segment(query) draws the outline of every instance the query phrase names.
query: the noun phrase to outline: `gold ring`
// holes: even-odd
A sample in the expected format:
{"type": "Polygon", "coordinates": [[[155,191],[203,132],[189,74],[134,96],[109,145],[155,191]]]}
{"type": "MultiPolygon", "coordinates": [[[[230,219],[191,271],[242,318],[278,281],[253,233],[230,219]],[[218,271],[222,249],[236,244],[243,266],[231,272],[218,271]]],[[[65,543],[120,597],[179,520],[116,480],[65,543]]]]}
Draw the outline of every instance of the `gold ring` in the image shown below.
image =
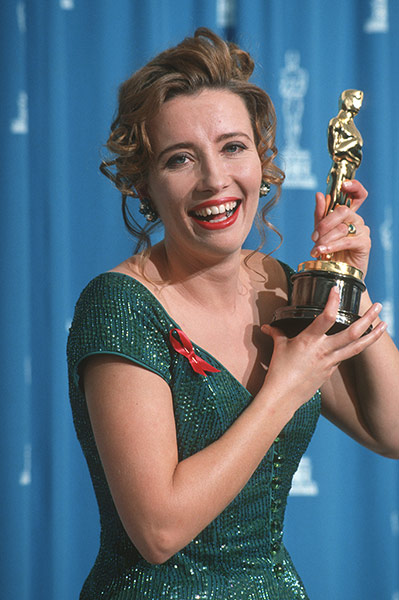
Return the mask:
{"type": "Polygon", "coordinates": [[[357,231],[356,227],[353,223],[349,223],[348,225],[347,223],[347,235],[356,235],[357,231]]]}

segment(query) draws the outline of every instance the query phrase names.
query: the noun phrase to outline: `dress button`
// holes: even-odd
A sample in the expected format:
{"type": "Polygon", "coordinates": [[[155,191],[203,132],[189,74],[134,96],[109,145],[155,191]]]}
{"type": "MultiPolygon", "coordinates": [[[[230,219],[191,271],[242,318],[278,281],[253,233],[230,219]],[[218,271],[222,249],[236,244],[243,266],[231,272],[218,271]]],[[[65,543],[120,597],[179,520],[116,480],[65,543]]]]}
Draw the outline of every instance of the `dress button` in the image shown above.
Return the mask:
{"type": "Polygon", "coordinates": [[[274,556],[275,556],[280,549],[280,544],[278,542],[274,542],[271,546],[271,555],[274,556]]]}
{"type": "Polygon", "coordinates": [[[281,483],[281,478],[277,476],[275,476],[272,478],[271,485],[272,489],[274,490],[278,489],[281,483]]]}
{"type": "Polygon", "coordinates": [[[281,465],[283,461],[283,457],[280,455],[276,455],[273,459],[273,465],[275,468],[279,468],[281,465]]]}
{"type": "Polygon", "coordinates": [[[271,532],[274,534],[279,533],[281,530],[281,522],[277,520],[272,520],[270,526],[271,532]]]}
{"type": "Polygon", "coordinates": [[[281,505],[281,500],[279,499],[273,499],[271,502],[271,511],[273,512],[277,512],[279,509],[281,505]]]}

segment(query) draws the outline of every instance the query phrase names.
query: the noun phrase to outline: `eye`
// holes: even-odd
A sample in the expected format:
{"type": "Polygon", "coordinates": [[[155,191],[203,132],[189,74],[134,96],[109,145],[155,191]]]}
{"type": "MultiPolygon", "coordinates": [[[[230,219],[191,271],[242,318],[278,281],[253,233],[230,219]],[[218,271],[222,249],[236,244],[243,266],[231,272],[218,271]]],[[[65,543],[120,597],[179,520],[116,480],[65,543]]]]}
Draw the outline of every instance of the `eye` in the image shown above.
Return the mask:
{"type": "Polygon", "coordinates": [[[232,142],[227,144],[226,144],[223,149],[225,153],[232,154],[236,154],[246,149],[246,145],[241,142],[232,142]]]}
{"type": "Polygon", "coordinates": [[[174,155],[168,159],[166,163],[166,167],[169,168],[176,168],[180,166],[184,165],[188,162],[189,158],[187,154],[181,153],[180,154],[174,155]]]}

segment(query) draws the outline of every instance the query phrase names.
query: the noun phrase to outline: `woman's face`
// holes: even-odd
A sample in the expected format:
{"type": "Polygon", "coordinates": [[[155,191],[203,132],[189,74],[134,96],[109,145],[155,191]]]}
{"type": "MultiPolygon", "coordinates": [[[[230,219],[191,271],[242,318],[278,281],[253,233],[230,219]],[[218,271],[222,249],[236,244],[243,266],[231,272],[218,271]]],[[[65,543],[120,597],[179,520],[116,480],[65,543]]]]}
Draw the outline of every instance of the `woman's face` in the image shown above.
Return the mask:
{"type": "Polygon", "coordinates": [[[206,89],[195,95],[182,95],[167,101],[148,125],[148,131],[154,155],[145,192],[155,207],[165,227],[165,243],[168,250],[174,249],[186,256],[201,252],[201,256],[231,253],[239,250],[249,232],[257,209],[262,172],[260,159],[256,147],[250,118],[244,101],[237,95],[227,90],[214,90],[206,89]]]}

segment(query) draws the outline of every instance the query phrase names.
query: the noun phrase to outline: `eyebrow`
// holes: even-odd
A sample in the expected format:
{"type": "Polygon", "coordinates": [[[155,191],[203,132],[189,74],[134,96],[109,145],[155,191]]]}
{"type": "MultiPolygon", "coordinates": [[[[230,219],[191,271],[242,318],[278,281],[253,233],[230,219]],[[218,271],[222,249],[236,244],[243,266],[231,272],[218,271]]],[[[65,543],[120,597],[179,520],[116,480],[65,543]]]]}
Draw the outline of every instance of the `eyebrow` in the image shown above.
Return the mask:
{"type": "MultiPolygon", "coordinates": [[[[188,148],[189,149],[194,148],[194,144],[190,142],[185,142],[183,141],[166,147],[158,154],[157,161],[158,161],[166,154],[180,149],[184,149],[188,148]]],[[[216,143],[229,139],[237,137],[244,137],[251,141],[252,141],[251,137],[244,132],[238,131],[236,132],[230,132],[222,134],[216,139],[216,143]]]]}

